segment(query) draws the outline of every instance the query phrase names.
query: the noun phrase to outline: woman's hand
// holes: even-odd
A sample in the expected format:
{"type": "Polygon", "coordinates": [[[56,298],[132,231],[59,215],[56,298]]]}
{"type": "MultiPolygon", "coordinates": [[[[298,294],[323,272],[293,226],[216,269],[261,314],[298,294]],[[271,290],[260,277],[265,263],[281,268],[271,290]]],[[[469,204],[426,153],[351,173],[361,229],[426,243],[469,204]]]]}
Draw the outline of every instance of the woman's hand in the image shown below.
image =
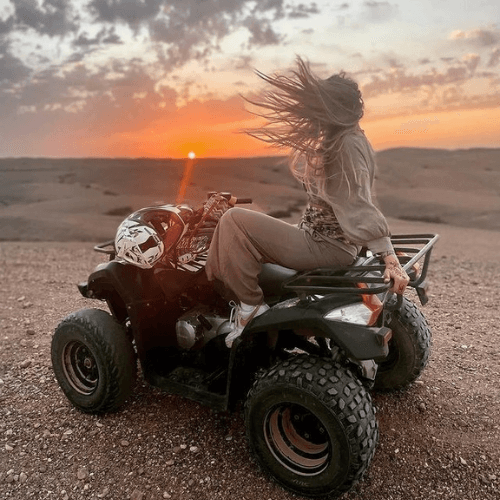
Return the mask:
{"type": "Polygon", "coordinates": [[[393,253],[384,257],[384,261],[386,266],[384,274],[384,282],[388,284],[392,278],[394,283],[390,291],[399,294],[403,294],[409,281],[409,277],[405,271],[402,267],[398,259],[393,253]]]}

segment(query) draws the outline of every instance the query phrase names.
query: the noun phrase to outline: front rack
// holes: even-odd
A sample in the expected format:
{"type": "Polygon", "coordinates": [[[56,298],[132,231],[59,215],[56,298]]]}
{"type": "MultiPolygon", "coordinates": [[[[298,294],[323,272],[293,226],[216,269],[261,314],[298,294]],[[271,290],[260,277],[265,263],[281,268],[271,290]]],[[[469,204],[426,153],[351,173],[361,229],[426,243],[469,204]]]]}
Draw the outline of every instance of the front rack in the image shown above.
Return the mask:
{"type": "MultiPolygon", "coordinates": [[[[378,257],[372,255],[360,259],[360,263],[340,268],[321,268],[299,273],[284,283],[284,288],[298,292],[306,292],[310,294],[345,293],[354,294],[380,294],[390,289],[393,283],[384,283],[383,273],[385,268],[378,257]]],[[[410,277],[409,286],[419,290],[422,286],[426,277],[432,249],[439,238],[438,234],[409,234],[391,236],[391,241],[402,266],[410,277]],[[421,269],[416,271],[414,267],[422,259],[421,269]]]]}

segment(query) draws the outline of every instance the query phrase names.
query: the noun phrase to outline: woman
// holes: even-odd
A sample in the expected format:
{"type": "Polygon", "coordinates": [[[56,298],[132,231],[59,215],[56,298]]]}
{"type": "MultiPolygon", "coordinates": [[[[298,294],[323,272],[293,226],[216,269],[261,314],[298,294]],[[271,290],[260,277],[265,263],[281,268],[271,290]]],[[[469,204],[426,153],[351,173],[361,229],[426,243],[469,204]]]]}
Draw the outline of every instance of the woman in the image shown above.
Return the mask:
{"type": "Polygon", "coordinates": [[[392,291],[402,294],[410,280],[395,255],[390,239],[390,232],[385,218],[373,204],[371,196],[375,167],[374,152],[359,125],[364,105],[357,84],[342,73],[323,80],[313,75],[307,63],[298,57],[296,70],[289,76],[268,76],[258,72],[259,76],[272,87],[257,101],[248,101],[264,110],[257,115],[267,118],[267,124],[259,129],[246,132],[275,146],[289,148],[291,152],[291,171],[303,184],[310,200],[297,227],[264,214],[239,208],[229,209],[220,220],[210,247],[206,268],[209,280],[218,279],[235,294],[239,301],[233,312],[233,329],[226,338],[228,348],[251,320],[268,309],[257,281],[262,264],[268,262],[301,271],[322,267],[346,266],[352,263],[363,246],[379,256],[385,261],[384,280],[394,280],[392,291]]]}

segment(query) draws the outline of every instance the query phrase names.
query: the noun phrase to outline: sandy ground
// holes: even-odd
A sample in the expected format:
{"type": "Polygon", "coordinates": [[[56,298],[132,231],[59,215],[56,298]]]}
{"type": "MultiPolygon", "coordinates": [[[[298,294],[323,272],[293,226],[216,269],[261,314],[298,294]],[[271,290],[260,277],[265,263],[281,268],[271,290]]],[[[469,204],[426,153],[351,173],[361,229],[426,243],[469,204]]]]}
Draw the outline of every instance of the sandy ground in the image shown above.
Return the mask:
{"type": "MultiPolygon", "coordinates": [[[[62,318],[74,310],[97,305],[79,296],[76,286],[103,258],[92,251],[93,242],[108,238],[112,223],[123,215],[102,223],[102,212],[134,204],[129,199],[117,200],[119,188],[105,195],[115,175],[102,176],[97,184],[87,170],[88,179],[74,181],[65,195],[74,198],[65,205],[67,226],[58,238],[45,231],[46,242],[27,241],[26,230],[15,225],[20,241],[0,241],[0,493],[1,499],[165,499],[209,499],[286,500],[298,498],[276,485],[253,463],[245,439],[241,413],[219,414],[195,403],[157,391],[139,381],[133,396],[121,412],[101,417],[83,415],[71,407],[61,392],[53,376],[50,363],[50,341],[53,330],[62,318]],[[94,209],[77,206],[85,197],[75,197],[76,189],[99,191],[94,203],[113,202],[94,209]],[[90,231],[86,242],[56,241],[70,238],[80,223],[90,231]]],[[[420,380],[406,393],[373,395],[380,426],[380,444],[365,478],[344,498],[348,500],[429,499],[497,500],[500,483],[500,410],[498,326],[500,318],[498,307],[500,231],[432,222],[437,213],[424,213],[425,222],[388,217],[393,233],[438,233],[442,236],[433,254],[429,276],[431,282],[430,303],[422,309],[433,330],[433,351],[429,365],[420,380]]],[[[25,188],[33,178],[30,173],[20,185],[2,186],[3,207],[0,211],[3,229],[8,216],[31,221],[35,241],[41,224],[48,232],[62,212],[43,189],[45,176],[40,176],[36,191],[25,188]],[[28,191],[39,211],[24,212],[28,191]],[[40,203],[47,203],[43,214],[40,203]]],[[[269,177],[255,204],[266,212],[278,209],[265,194],[277,188],[269,177]]],[[[61,194],[66,188],[58,170],[51,170],[61,194]]],[[[300,192],[292,185],[282,189],[300,200],[300,192]]],[[[490,181],[483,194],[499,188],[490,181]]],[[[287,218],[297,215],[291,204],[287,218]]]]}

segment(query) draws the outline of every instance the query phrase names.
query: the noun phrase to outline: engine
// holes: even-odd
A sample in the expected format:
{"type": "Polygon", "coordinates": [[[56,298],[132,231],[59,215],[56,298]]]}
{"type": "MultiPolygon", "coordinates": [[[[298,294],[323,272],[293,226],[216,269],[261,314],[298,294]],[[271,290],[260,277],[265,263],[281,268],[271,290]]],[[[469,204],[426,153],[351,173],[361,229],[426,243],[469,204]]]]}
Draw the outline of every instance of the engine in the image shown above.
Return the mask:
{"type": "Polygon", "coordinates": [[[207,309],[197,308],[189,311],[177,319],[176,328],[177,345],[182,349],[189,350],[196,350],[201,348],[218,335],[228,334],[231,329],[229,319],[215,314],[207,309]]]}

